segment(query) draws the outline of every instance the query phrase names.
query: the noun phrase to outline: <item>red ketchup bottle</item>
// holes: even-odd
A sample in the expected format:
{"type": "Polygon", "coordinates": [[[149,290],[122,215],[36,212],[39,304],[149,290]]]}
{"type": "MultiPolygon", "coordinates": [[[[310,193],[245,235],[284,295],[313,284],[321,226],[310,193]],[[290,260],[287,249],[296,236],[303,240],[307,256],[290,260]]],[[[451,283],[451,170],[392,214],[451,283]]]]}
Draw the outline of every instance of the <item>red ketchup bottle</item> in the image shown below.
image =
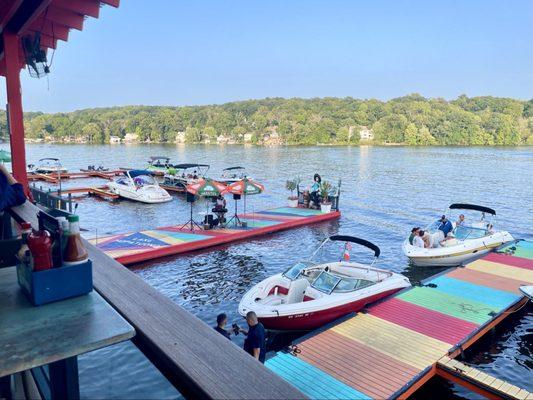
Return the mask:
{"type": "Polygon", "coordinates": [[[34,262],[34,271],[39,271],[51,269],[53,267],[52,256],[52,246],[53,242],[48,231],[44,230],[41,230],[32,232],[28,235],[27,243],[33,258],[34,262]]]}

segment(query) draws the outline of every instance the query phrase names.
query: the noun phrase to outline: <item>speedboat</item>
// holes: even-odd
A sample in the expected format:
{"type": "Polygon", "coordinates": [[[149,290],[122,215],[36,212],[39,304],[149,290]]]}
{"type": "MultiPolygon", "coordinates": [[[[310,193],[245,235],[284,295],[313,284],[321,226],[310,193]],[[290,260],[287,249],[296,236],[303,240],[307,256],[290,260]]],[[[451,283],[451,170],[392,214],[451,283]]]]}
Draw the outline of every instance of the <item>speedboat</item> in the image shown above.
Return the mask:
{"type": "Polygon", "coordinates": [[[410,243],[407,237],[402,246],[403,251],[413,265],[420,266],[456,266],[465,264],[484,255],[502,244],[513,241],[513,236],[508,232],[494,229],[492,220],[496,214],[495,210],[483,206],[460,203],[455,203],[449,206],[449,210],[468,210],[482,213],[480,218],[470,223],[466,221],[460,224],[454,224],[451,232],[445,237],[439,221],[432,223],[425,229],[429,234],[429,247],[425,248],[415,246],[410,243]],[[491,218],[485,218],[488,213],[491,218]]]}
{"type": "Polygon", "coordinates": [[[151,156],[147,163],[146,171],[147,170],[158,175],[164,175],[171,166],[170,162],[170,158],[165,156],[151,156]]]}
{"type": "Polygon", "coordinates": [[[220,177],[215,181],[229,185],[245,178],[253,180],[251,177],[247,176],[246,172],[244,167],[238,166],[233,166],[235,167],[230,167],[223,169],[220,177]]]}
{"type": "Polygon", "coordinates": [[[387,270],[379,269],[373,266],[380,254],[380,248],[368,241],[353,236],[335,235],[324,240],[308,261],[299,262],[282,273],[270,277],[252,287],[244,296],[239,304],[238,311],[243,317],[250,311],[254,311],[265,328],[275,330],[308,330],[315,329],[352,312],[357,312],[369,304],[409,286],[409,279],[401,275],[387,270]],[[329,242],[345,243],[342,260],[320,264],[313,261],[318,252],[329,242]],[[352,243],[363,246],[374,251],[374,257],[371,263],[365,264],[349,261],[349,251],[352,243]]]}
{"type": "Polygon", "coordinates": [[[177,164],[170,167],[165,174],[161,186],[167,190],[179,192],[185,192],[188,185],[196,183],[205,178],[210,166],[206,164],[185,163],[183,164],[177,164]]]}
{"type": "Polygon", "coordinates": [[[145,170],[130,170],[122,172],[124,175],[107,184],[110,191],[120,196],[128,199],[145,203],[161,203],[171,201],[172,198],[167,191],[161,188],[149,171],[145,170]]]}
{"type": "Polygon", "coordinates": [[[59,173],[68,173],[67,169],[62,166],[59,159],[55,158],[41,158],[36,165],[32,164],[28,165],[29,172],[34,173],[44,174],[59,173]]]}

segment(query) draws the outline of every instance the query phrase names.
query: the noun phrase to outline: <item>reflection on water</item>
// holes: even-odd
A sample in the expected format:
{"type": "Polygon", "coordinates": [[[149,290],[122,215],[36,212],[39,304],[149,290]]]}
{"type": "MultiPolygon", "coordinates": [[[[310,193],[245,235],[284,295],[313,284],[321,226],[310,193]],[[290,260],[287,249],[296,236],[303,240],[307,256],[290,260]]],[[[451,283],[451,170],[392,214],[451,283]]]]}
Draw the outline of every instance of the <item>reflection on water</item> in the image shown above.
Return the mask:
{"type": "MultiPolygon", "coordinates": [[[[267,187],[263,195],[250,197],[247,207],[250,212],[286,203],[288,194],[284,186],[285,180],[299,176],[307,186],[316,172],[334,183],[342,179],[341,209],[343,214],[339,221],[318,224],[184,256],[171,257],[135,266],[133,270],[158,290],[212,326],[217,314],[223,311],[228,314],[230,322],[244,323],[237,311],[238,300],[250,286],[310,255],[324,237],[338,233],[363,237],[379,245],[382,255],[379,267],[405,273],[414,281],[419,281],[443,269],[409,267],[401,251],[401,244],[412,226],[424,225],[433,220],[452,202],[470,202],[494,207],[498,213],[496,224],[517,237],[532,239],[533,158],[529,148],[496,148],[322,147],[292,147],[270,148],[231,146],[138,146],[28,145],[28,163],[49,156],[59,156],[65,166],[73,169],[92,164],[114,168],[120,166],[143,167],[149,155],[170,156],[173,162],[198,162],[210,164],[214,176],[225,166],[244,165],[250,174],[267,187]]],[[[113,347],[81,357],[80,364],[83,397],[105,397],[170,398],[179,396],[131,345],[113,347]]],[[[466,361],[476,364],[490,373],[532,390],[533,368],[531,361],[533,323],[530,306],[507,320],[499,330],[466,354],[466,361]]],[[[172,203],[149,205],[127,201],[115,203],[92,198],[80,200],[79,212],[82,224],[94,236],[182,223],[188,219],[189,209],[183,198],[175,197],[172,203]]],[[[472,397],[471,393],[437,378],[425,388],[425,398],[438,393],[448,397],[472,397]]],[[[91,180],[64,182],[65,186],[83,186],[103,182],[91,180]]],[[[194,207],[194,215],[205,209],[202,203],[194,207]]],[[[232,340],[237,345],[243,345],[240,334],[232,340]]],[[[284,341],[276,337],[275,344],[284,341]]]]}

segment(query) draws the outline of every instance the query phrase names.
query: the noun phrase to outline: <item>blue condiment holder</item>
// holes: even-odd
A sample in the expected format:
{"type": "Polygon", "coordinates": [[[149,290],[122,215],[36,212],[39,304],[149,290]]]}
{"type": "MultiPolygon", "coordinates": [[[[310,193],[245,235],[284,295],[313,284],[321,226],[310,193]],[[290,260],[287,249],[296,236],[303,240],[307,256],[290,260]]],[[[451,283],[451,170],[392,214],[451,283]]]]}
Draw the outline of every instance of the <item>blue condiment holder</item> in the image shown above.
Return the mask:
{"type": "Polygon", "coordinates": [[[92,264],[91,259],[79,264],[59,267],[41,271],[33,271],[29,265],[21,263],[17,264],[17,275],[19,284],[22,290],[34,305],[37,306],[74,297],[86,294],[92,291],[93,287],[92,270],[92,264]]]}

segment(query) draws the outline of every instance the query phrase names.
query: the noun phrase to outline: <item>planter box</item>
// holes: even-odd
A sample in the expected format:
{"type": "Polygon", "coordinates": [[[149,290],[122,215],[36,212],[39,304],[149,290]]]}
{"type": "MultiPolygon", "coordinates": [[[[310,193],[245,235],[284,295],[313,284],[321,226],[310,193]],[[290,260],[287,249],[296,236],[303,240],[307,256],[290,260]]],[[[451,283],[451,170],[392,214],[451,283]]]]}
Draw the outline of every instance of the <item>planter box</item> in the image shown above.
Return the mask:
{"type": "Polygon", "coordinates": [[[331,212],[332,205],[331,203],[327,204],[323,204],[323,202],[320,206],[321,208],[321,212],[323,213],[327,213],[331,212]]]}
{"type": "Polygon", "coordinates": [[[298,206],[298,198],[294,198],[296,199],[288,199],[288,207],[293,208],[297,208],[298,206]]]}
{"type": "Polygon", "coordinates": [[[40,271],[32,271],[29,266],[22,264],[17,264],[17,270],[18,282],[24,292],[33,304],[37,306],[61,300],[86,294],[92,291],[93,287],[92,274],[92,263],[89,259],[86,263],[40,271]]]}

